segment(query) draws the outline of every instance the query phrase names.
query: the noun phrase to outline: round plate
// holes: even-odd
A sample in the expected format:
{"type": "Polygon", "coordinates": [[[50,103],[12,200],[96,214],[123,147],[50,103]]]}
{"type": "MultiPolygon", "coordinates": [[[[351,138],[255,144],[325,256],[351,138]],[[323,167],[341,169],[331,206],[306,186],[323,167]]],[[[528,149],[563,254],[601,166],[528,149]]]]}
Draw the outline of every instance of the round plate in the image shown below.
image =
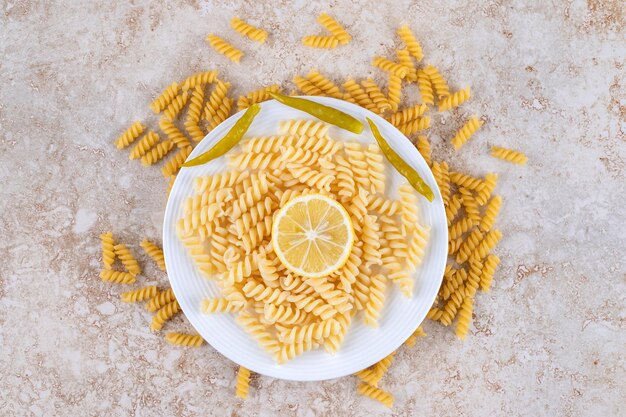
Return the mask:
{"type": "MultiPolygon", "coordinates": [[[[394,284],[387,289],[384,306],[377,329],[364,326],[358,314],[353,321],[339,351],[333,356],[320,349],[306,353],[282,365],[276,364],[272,356],[267,353],[235,322],[233,314],[203,314],[200,308],[201,300],[208,297],[220,297],[220,291],[216,285],[200,275],[176,233],[176,221],[182,217],[184,200],[194,194],[193,181],[198,176],[214,174],[226,169],[226,158],[222,157],[203,165],[181,170],[171,191],[164,217],[163,243],[168,275],[173,290],[184,313],[198,333],[217,350],[232,361],[260,374],[288,380],[309,381],[332,379],[355,373],[377,362],[395,350],[411,335],[424,319],[434,301],[441,284],[447,257],[447,223],[442,198],[431,171],[413,144],[391,124],[377,115],[363,108],[345,101],[323,97],[305,97],[311,100],[339,109],[363,121],[366,130],[359,136],[331,125],[328,133],[333,139],[366,143],[375,142],[365,118],[372,119],[393,148],[416,170],[433,190],[436,197],[432,203],[419,196],[420,222],[430,228],[430,238],[422,265],[417,271],[413,297],[409,299],[402,296],[394,284]]],[[[285,106],[273,100],[262,103],[262,109],[250,127],[247,136],[277,135],[279,121],[293,119],[313,119],[309,114],[285,106]]],[[[226,134],[243,112],[238,112],[209,133],[195,148],[189,158],[193,158],[206,151],[226,134]]],[[[396,198],[398,185],[406,181],[387,161],[387,197],[396,198]]]]}

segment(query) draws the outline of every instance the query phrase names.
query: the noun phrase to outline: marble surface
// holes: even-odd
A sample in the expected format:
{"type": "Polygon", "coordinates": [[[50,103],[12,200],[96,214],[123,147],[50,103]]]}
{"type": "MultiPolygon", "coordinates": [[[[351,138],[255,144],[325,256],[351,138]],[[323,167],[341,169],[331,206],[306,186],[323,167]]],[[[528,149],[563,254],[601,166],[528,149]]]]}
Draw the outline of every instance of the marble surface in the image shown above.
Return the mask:
{"type": "MultiPolygon", "coordinates": [[[[243,3],[210,1],[164,2],[10,1],[0,2],[0,371],[0,415],[271,416],[401,415],[516,416],[618,416],[626,400],[624,381],[626,266],[624,259],[626,212],[624,207],[626,143],[625,10],[621,1],[457,1],[427,2],[335,1],[325,5],[312,1],[243,3]],[[492,170],[500,174],[498,190],[505,200],[499,225],[505,236],[497,251],[502,260],[491,292],[477,295],[474,323],[466,342],[458,341],[449,329],[427,322],[428,336],[411,349],[403,348],[381,385],[397,397],[392,411],[356,394],[353,377],[319,383],[294,383],[256,376],[246,402],[233,397],[235,366],[208,346],[193,350],[173,348],[148,330],[149,316],[141,307],[120,303],[118,288],[99,282],[99,233],[110,229],[138,253],[142,237],[159,238],[167,185],[158,169],[145,169],[111,144],[118,134],[136,118],[155,124],[146,104],[167,84],[197,71],[217,68],[238,94],[275,81],[290,89],[292,76],[315,68],[337,79],[382,75],[368,64],[374,54],[393,56],[395,27],[408,22],[423,44],[427,61],[439,66],[455,88],[471,85],[476,97],[456,115],[435,118],[435,157],[447,159],[453,167],[480,175],[492,170]],[[354,36],[352,44],[329,52],[300,47],[299,37],[321,31],[314,17],[324,9],[340,19],[354,36]],[[488,121],[484,128],[460,153],[454,153],[445,141],[469,113],[478,113],[488,121]],[[272,32],[264,47],[237,38],[227,24],[233,14],[249,19],[272,32]],[[202,39],[211,31],[244,45],[244,61],[236,66],[210,49],[202,39]],[[522,149],[530,157],[527,167],[512,166],[487,156],[491,143],[522,149]]],[[[146,282],[167,282],[143,257],[146,282]]],[[[179,317],[169,329],[186,329],[188,325],[179,317]]]]}

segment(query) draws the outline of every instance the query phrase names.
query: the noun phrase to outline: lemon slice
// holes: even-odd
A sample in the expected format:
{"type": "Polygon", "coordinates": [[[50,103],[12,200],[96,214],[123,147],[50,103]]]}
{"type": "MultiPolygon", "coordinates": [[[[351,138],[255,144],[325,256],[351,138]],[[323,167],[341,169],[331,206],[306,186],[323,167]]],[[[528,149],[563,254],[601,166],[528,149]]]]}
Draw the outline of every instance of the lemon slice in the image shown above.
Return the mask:
{"type": "Polygon", "coordinates": [[[354,232],[350,216],[342,205],[336,201],[323,195],[315,194],[310,194],[292,199],[275,214],[272,232],[272,240],[274,251],[280,260],[290,271],[308,278],[315,278],[325,276],[337,270],[343,266],[349,257],[354,239],[354,232]]]}

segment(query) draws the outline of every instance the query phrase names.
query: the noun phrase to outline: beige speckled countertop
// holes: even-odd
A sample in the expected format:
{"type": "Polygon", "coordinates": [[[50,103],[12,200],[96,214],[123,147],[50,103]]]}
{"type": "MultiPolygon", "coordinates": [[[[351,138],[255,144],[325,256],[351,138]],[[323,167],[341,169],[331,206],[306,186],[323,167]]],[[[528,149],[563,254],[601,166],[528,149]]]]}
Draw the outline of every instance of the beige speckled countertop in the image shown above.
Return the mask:
{"type": "MultiPolygon", "coordinates": [[[[618,416],[626,403],[625,382],[626,210],[624,206],[626,145],[626,26],[624,5],[619,1],[452,1],[438,2],[332,1],[329,7],[312,2],[262,1],[226,6],[217,1],[159,2],[7,1],[0,5],[0,415],[135,416],[195,415],[316,416],[360,415],[445,416],[618,416]],[[235,366],[208,346],[194,350],[174,349],[148,330],[149,316],[141,307],[120,303],[118,288],[99,282],[99,233],[110,229],[135,249],[143,236],[159,239],[167,185],[158,169],[146,169],[113,147],[112,140],[135,119],[154,121],[146,105],[166,84],[197,71],[216,68],[235,86],[235,96],[260,85],[277,82],[290,89],[292,76],[315,68],[334,77],[381,75],[368,64],[373,54],[393,54],[396,26],[408,22],[424,45],[427,61],[439,66],[455,89],[470,84],[476,95],[466,109],[486,117],[487,125],[462,152],[455,153],[435,134],[435,156],[448,159],[453,167],[479,174],[494,170],[500,174],[498,190],[505,200],[499,226],[506,235],[497,251],[502,260],[491,293],[478,294],[472,331],[464,343],[436,323],[426,323],[427,336],[414,349],[402,349],[382,385],[397,397],[392,411],[356,394],[353,377],[321,383],[296,383],[255,376],[248,401],[233,397],[235,366]],[[271,30],[271,39],[262,47],[245,42],[247,56],[239,66],[214,53],[202,39],[211,31],[238,41],[227,23],[236,14],[271,30]],[[350,45],[330,52],[299,47],[299,37],[320,31],[314,17],[324,9],[338,18],[355,37],[350,45]],[[527,167],[512,166],[487,156],[489,144],[501,144],[525,151],[530,159],[527,167]]],[[[164,284],[166,278],[146,262],[147,279],[164,284]]],[[[437,130],[450,136],[458,120],[437,130]]],[[[180,317],[172,328],[187,326],[180,317]]]]}

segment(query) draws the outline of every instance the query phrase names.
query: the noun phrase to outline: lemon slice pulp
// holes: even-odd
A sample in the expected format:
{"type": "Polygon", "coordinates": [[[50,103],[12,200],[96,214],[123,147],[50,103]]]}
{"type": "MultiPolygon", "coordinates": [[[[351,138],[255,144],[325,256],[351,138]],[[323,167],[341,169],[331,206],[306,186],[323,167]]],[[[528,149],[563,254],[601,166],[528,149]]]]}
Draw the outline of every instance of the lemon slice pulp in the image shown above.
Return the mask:
{"type": "Polygon", "coordinates": [[[275,253],[286,268],[295,273],[308,278],[315,278],[325,276],[337,270],[343,266],[349,257],[354,240],[354,232],[350,216],[342,205],[336,201],[326,196],[317,193],[293,198],[276,213],[272,229],[272,242],[275,253]]]}

